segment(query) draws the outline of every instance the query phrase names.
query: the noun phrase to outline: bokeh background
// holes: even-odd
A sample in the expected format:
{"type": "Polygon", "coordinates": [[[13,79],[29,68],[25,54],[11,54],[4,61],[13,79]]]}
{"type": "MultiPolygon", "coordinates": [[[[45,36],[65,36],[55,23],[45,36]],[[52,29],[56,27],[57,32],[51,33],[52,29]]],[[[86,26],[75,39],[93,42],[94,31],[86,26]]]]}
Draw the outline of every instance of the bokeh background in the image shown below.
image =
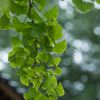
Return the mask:
{"type": "MultiPolygon", "coordinates": [[[[61,75],[58,77],[58,81],[61,81],[64,87],[65,91],[65,95],[59,98],[59,100],[100,100],[100,5],[99,5],[95,3],[94,8],[90,11],[88,13],[84,14],[79,11],[77,11],[71,0],[62,0],[64,1],[58,0],[47,0],[47,3],[44,10],[47,10],[55,6],[56,4],[58,7],[59,15],[57,20],[59,24],[63,27],[63,37],[60,39],[67,39],[67,47],[66,51],[62,54],[60,55],[56,55],[61,57],[61,61],[59,66],[61,67],[63,71],[61,75]]],[[[18,68],[14,69],[9,65],[8,58],[8,52],[11,50],[10,37],[15,36],[18,34],[12,29],[13,30],[9,30],[3,31],[5,30],[0,30],[0,77],[4,78],[9,80],[9,84],[10,86],[17,87],[16,90],[17,92],[22,93],[27,92],[27,87],[23,86],[20,82],[19,78],[16,74],[17,69],[18,68]]]]}

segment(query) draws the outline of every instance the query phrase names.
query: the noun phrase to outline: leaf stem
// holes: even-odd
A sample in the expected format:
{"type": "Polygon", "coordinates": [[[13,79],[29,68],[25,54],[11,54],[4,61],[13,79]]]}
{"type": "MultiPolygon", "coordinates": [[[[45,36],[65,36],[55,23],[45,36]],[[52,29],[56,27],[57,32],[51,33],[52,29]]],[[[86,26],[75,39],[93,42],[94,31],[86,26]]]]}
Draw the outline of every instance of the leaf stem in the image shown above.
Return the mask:
{"type": "Polygon", "coordinates": [[[29,15],[31,13],[31,9],[32,5],[30,0],[29,1],[29,15]]]}

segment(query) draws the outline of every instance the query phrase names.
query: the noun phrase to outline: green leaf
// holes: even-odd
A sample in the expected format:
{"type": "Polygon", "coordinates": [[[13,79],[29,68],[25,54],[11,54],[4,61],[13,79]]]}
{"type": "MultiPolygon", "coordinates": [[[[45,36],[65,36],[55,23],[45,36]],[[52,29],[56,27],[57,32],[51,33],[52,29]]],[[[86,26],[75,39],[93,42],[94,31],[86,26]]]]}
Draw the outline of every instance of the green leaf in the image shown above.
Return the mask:
{"type": "Polygon", "coordinates": [[[8,61],[13,62],[11,63],[15,62],[16,58],[15,59],[16,54],[9,56],[8,61]]]}
{"type": "Polygon", "coordinates": [[[29,25],[30,25],[34,28],[28,28],[22,31],[23,34],[27,34],[32,37],[35,38],[41,38],[45,36],[46,34],[46,27],[44,23],[37,24],[35,23],[29,23],[29,25]]]}
{"type": "Polygon", "coordinates": [[[28,13],[28,18],[32,19],[32,20],[37,22],[41,22],[42,19],[41,18],[37,13],[35,10],[36,9],[31,8],[31,13],[28,13]]]}
{"type": "Polygon", "coordinates": [[[28,57],[25,62],[27,66],[32,66],[34,63],[34,59],[30,57],[28,57]]]}
{"type": "Polygon", "coordinates": [[[15,37],[11,37],[11,44],[14,46],[22,45],[22,41],[18,38],[20,37],[18,36],[15,37]]]}
{"type": "Polygon", "coordinates": [[[26,75],[26,72],[22,69],[18,69],[17,74],[17,75],[21,76],[26,75]]]}
{"type": "Polygon", "coordinates": [[[40,5],[41,9],[43,9],[46,3],[46,0],[37,0],[37,1],[40,5]]]}
{"type": "Polygon", "coordinates": [[[51,9],[47,11],[46,11],[45,15],[46,17],[49,21],[54,20],[58,17],[58,13],[57,6],[56,6],[51,9]]]}
{"type": "Polygon", "coordinates": [[[97,3],[100,4],[100,0],[96,0],[97,3]]]}
{"type": "Polygon", "coordinates": [[[12,24],[14,28],[17,32],[21,32],[21,31],[30,27],[30,26],[24,23],[21,23],[18,19],[17,17],[14,17],[12,21],[12,24]]]}
{"type": "Polygon", "coordinates": [[[36,97],[40,95],[40,93],[33,88],[29,88],[29,95],[32,97],[36,97]]]}
{"type": "Polygon", "coordinates": [[[57,92],[59,96],[63,96],[65,93],[65,92],[61,83],[62,82],[60,82],[56,89],[57,92]]]}
{"type": "Polygon", "coordinates": [[[25,100],[26,100],[30,99],[30,95],[26,93],[23,94],[25,100]]]}
{"type": "Polygon", "coordinates": [[[48,72],[52,77],[53,73],[53,70],[49,70],[48,72]]]}
{"type": "Polygon", "coordinates": [[[4,10],[2,9],[6,10],[7,9],[9,4],[9,0],[0,0],[0,10],[4,10]]]}
{"type": "Polygon", "coordinates": [[[42,83],[43,77],[41,73],[39,76],[39,83],[42,83]]]}
{"type": "Polygon", "coordinates": [[[11,0],[0,0],[0,8],[2,15],[6,14],[8,18],[9,17],[10,19],[9,9],[8,9],[10,1],[11,0]]]}
{"type": "Polygon", "coordinates": [[[25,48],[29,48],[28,40],[28,36],[23,35],[23,37],[22,41],[23,45],[25,48]]]}
{"type": "Polygon", "coordinates": [[[48,90],[48,89],[51,85],[50,86],[50,82],[47,76],[44,78],[44,85],[43,83],[42,87],[44,90],[48,90]]]}
{"type": "Polygon", "coordinates": [[[60,42],[55,44],[55,45],[53,49],[54,52],[57,53],[61,54],[62,53],[66,50],[66,40],[64,40],[60,42]]]}
{"type": "Polygon", "coordinates": [[[80,0],[72,0],[75,5],[77,9],[84,13],[85,13],[91,10],[94,6],[95,5],[91,2],[87,2],[80,0]]]}
{"type": "Polygon", "coordinates": [[[4,14],[4,16],[3,14],[1,18],[0,19],[0,29],[8,29],[12,28],[12,26],[10,22],[8,17],[4,14]]]}
{"type": "Polygon", "coordinates": [[[28,56],[28,53],[21,47],[13,46],[13,50],[12,48],[11,52],[9,52],[9,57],[15,54],[16,54],[17,59],[18,58],[20,57],[24,57],[28,56]]]}
{"type": "Polygon", "coordinates": [[[20,80],[21,82],[22,83],[27,86],[29,86],[29,79],[26,78],[26,76],[21,76],[20,80]]]}
{"type": "Polygon", "coordinates": [[[21,58],[16,58],[15,64],[18,66],[19,66],[19,68],[23,66],[25,63],[25,59],[21,58]]]}
{"type": "Polygon", "coordinates": [[[36,72],[34,73],[38,73],[38,74],[42,72],[43,68],[44,67],[35,67],[32,69],[36,72]]]}
{"type": "Polygon", "coordinates": [[[27,14],[28,12],[28,6],[21,6],[18,4],[14,3],[14,1],[13,0],[9,0],[9,4],[8,7],[11,12],[12,13],[18,15],[23,14],[27,14]]]}
{"type": "Polygon", "coordinates": [[[56,57],[58,58],[54,58],[54,63],[55,65],[59,65],[60,61],[61,61],[60,57],[56,57]]]}
{"type": "Polygon", "coordinates": [[[55,74],[59,76],[62,72],[62,68],[61,70],[60,68],[56,66],[54,73],[55,74]]]}
{"type": "Polygon", "coordinates": [[[63,33],[62,34],[62,29],[61,25],[59,25],[57,21],[53,21],[47,25],[49,26],[47,27],[48,31],[49,34],[53,41],[54,40],[58,40],[62,37],[63,33]]]}
{"type": "Polygon", "coordinates": [[[40,53],[38,53],[38,58],[43,62],[47,62],[49,57],[48,56],[48,55],[40,53]]]}
{"type": "Polygon", "coordinates": [[[49,80],[55,90],[56,86],[57,88],[57,80],[55,76],[49,76],[49,80]]]}
{"type": "Polygon", "coordinates": [[[42,39],[41,40],[43,47],[44,51],[45,49],[46,54],[50,54],[52,50],[53,47],[50,45],[50,42],[47,36],[46,36],[42,39]]]}
{"type": "MultiPolygon", "coordinates": [[[[41,20],[44,20],[42,21],[46,22],[46,20],[43,13],[38,9],[38,7],[35,2],[32,2],[32,5],[38,15],[40,16],[41,20]]],[[[42,1],[41,0],[41,2],[42,2],[42,1]]]]}
{"type": "Polygon", "coordinates": [[[49,68],[49,66],[51,66],[55,65],[54,64],[53,56],[52,55],[48,55],[49,57],[47,64],[49,68]]]}

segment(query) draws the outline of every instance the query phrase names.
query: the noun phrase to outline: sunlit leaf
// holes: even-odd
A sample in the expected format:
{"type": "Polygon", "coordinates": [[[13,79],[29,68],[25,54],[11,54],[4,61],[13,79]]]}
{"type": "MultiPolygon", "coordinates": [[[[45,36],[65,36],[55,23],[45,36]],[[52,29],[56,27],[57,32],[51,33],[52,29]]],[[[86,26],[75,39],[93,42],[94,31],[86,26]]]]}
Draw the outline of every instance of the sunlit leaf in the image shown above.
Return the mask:
{"type": "Polygon", "coordinates": [[[54,73],[55,74],[59,76],[62,72],[62,68],[61,70],[60,68],[56,66],[54,73]]]}
{"type": "Polygon", "coordinates": [[[21,79],[21,81],[24,85],[29,86],[29,81],[25,76],[21,76],[20,81],[21,79]]]}
{"type": "Polygon", "coordinates": [[[61,83],[62,82],[60,82],[56,89],[57,92],[59,96],[63,96],[65,93],[65,92],[61,83]]]}
{"type": "Polygon", "coordinates": [[[60,42],[55,44],[54,49],[53,47],[53,51],[56,53],[59,53],[60,54],[66,50],[66,40],[64,40],[60,42]]]}

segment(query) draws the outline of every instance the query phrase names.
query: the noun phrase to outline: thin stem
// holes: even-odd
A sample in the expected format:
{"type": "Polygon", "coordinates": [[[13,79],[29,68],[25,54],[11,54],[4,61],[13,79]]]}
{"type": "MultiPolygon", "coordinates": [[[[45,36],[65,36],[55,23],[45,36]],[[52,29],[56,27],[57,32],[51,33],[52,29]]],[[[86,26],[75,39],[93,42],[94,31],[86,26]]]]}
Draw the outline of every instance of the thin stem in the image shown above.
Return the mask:
{"type": "Polygon", "coordinates": [[[32,5],[30,0],[29,1],[29,15],[31,13],[31,9],[32,5]]]}

